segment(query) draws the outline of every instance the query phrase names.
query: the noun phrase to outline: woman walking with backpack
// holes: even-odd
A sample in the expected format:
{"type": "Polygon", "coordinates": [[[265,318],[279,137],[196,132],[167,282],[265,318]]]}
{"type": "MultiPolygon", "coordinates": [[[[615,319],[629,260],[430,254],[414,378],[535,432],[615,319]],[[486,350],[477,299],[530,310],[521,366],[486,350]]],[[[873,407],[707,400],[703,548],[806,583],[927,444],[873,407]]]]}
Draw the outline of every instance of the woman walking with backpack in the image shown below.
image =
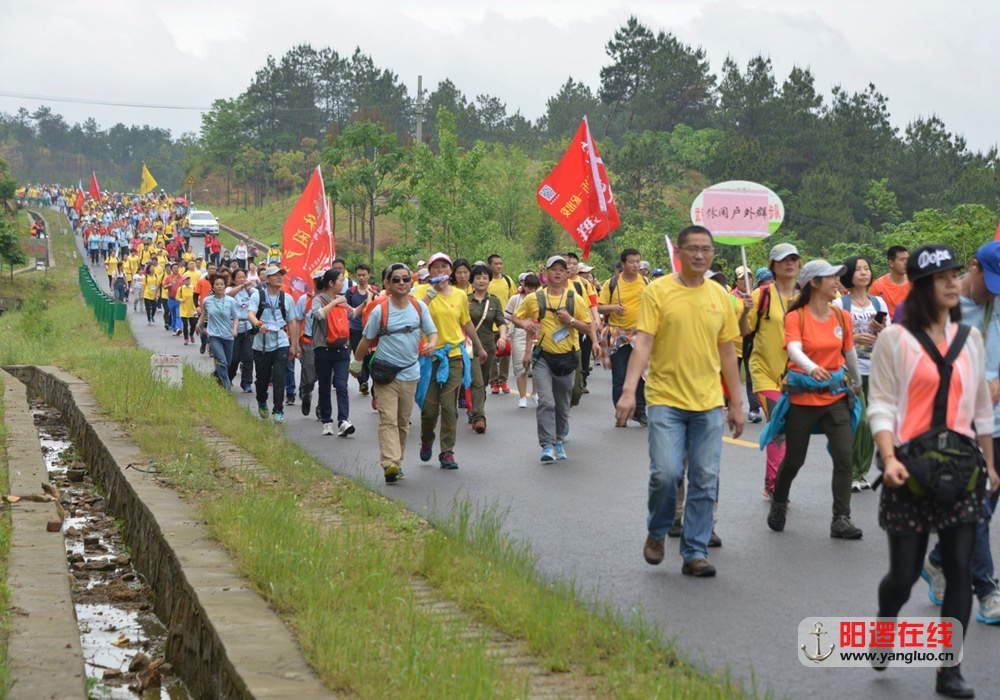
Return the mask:
{"type": "Polygon", "coordinates": [[[785,431],[786,454],[779,467],[767,522],[772,531],[784,530],[790,487],[805,459],[811,432],[818,423],[828,440],[833,463],[832,489],[833,495],[833,517],[830,530],[830,537],[853,540],[861,539],[863,532],[850,521],[853,388],[860,392],[860,379],[854,347],[853,326],[849,315],[830,305],[836,294],[836,285],[845,268],[820,259],[811,261],[803,266],[799,276],[800,294],[788,308],[785,318],[785,345],[788,355],[785,395],[773,415],[776,422],[786,401],[785,431]],[[852,378],[848,385],[845,366],[852,378]]]}
{"type": "MultiPolygon", "coordinates": [[[[872,355],[869,419],[884,471],[884,489],[880,500],[879,521],[889,540],[889,571],[879,586],[879,617],[895,618],[906,601],[922,567],[930,533],[938,531],[946,589],[940,615],[957,619],[965,632],[972,608],[971,558],[985,495],[985,470],[995,491],[1000,484],[993,464],[993,408],[985,373],[985,352],[979,331],[959,324],[959,263],[948,246],[931,244],[912,252],[905,269],[912,286],[904,304],[900,324],[885,329],[872,355]],[[934,455],[945,440],[954,458],[947,461],[923,459],[929,442],[934,455]],[[948,482],[955,486],[950,491],[940,487],[948,482]]],[[[949,697],[970,698],[975,695],[957,666],[939,668],[935,690],[949,697]]]]}
{"type": "Polygon", "coordinates": [[[323,424],[323,436],[336,434],[332,414],[331,388],[335,386],[337,397],[337,424],[336,433],[343,438],[355,433],[355,428],[349,421],[349,407],[348,382],[351,353],[349,345],[349,317],[354,313],[345,297],[341,295],[343,280],[338,270],[331,269],[326,271],[316,286],[317,295],[313,298],[311,311],[313,319],[312,341],[318,388],[318,405],[319,417],[323,424]]]}
{"type": "Polygon", "coordinates": [[[867,416],[864,410],[867,403],[872,348],[878,333],[890,323],[885,301],[868,293],[868,287],[872,279],[871,267],[868,260],[859,256],[853,256],[844,261],[845,272],[840,276],[840,283],[848,292],[834,301],[833,305],[851,314],[854,331],[854,340],[862,383],[862,391],[858,398],[862,401],[862,418],[854,437],[852,459],[852,493],[871,488],[866,478],[874,455],[874,443],[867,425],[867,416]]]}

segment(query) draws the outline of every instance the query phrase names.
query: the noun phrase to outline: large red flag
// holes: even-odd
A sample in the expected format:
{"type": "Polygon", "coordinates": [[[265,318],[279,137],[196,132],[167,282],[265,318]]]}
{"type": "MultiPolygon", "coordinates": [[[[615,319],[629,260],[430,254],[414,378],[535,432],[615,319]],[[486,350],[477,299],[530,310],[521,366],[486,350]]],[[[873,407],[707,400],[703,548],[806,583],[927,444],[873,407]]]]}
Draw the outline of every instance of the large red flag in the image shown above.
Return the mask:
{"type": "Polygon", "coordinates": [[[282,265],[286,270],[284,289],[297,299],[313,288],[312,279],[315,273],[327,269],[332,263],[334,252],[334,238],[325,190],[320,168],[317,167],[284,225],[282,252],[282,265]]]}
{"type": "Polygon", "coordinates": [[[591,136],[587,119],[584,117],[576,134],[564,156],[542,183],[537,193],[537,199],[540,205],[567,230],[580,246],[583,259],[587,259],[593,243],[603,238],[620,225],[620,219],[603,163],[591,136]]]}
{"type": "Polygon", "coordinates": [[[89,188],[88,194],[93,198],[99,201],[101,200],[101,195],[100,190],[96,176],[96,173],[92,171],[92,176],[89,188]]]}

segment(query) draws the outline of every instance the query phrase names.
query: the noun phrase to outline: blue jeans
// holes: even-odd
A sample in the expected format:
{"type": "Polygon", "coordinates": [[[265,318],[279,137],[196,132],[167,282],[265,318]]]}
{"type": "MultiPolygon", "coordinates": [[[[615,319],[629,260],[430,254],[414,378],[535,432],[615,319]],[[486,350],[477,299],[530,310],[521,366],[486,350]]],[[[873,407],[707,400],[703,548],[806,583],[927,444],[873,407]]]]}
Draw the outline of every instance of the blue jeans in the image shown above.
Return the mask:
{"type": "Polygon", "coordinates": [[[707,557],[707,548],[713,526],[713,510],[717,495],[723,427],[723,412],[718,408],[701,412],[684,410],[662,405],[648,406],[650,471],[647,524],[649,535],[660,541],[665,537],[674,520],[678,485],[683,474],[686,460],[688,480],[683,523],[683,533],[680,540],[680,552],[685,562],[707,557]]]}
{"type": "MultiPolygon", "coordinates": [[[[632,345],[624,345],[614,352],[610,358],[612,377],[612,402],[616,406],[621,395],[627,371],[628,364],[632,353],[632,345]]],[[[646,406],[644,388],[645,382],[640,377],[636,391],[636,403],[634,415],[637,418],[646,414],[646,406]]]]}
{"type": "Polygon", "coordinates": [[[233,339],[215,336],[209,336],[209,342],[210,352],[215,362],[215,376],[221,386],[227,390],[231,390],[231,381],[229,377],[229,366],[232,358],[233,348],[233,339]]]}
{"type": "Polygon", "coordinates": [[[331,388],[336,389],[337,401],[337,424],[349,420],[349,407],[348,382],[351,353],[349,348],[332,349],[328,348],[315,348],[314,353],[314,360],[317,378],[318,405],[319,417],[323,423],[332,423],[332,407],[331,388]]]}
{"type": "Polygon", "coordinates": [[[285,377],[285,393],[286,397],[294,397],[296,394],[295,367],[295,359],[290,358],[286,364],[285,377]]]}
{"type": "Polygon", "coordinates": [[[168,308],[170,313],[171,323],[171,328],[176,332],[182,330],[182,327],[180,315],[180,309],[181,303],[175,299],[168,299],[168,308]]]}

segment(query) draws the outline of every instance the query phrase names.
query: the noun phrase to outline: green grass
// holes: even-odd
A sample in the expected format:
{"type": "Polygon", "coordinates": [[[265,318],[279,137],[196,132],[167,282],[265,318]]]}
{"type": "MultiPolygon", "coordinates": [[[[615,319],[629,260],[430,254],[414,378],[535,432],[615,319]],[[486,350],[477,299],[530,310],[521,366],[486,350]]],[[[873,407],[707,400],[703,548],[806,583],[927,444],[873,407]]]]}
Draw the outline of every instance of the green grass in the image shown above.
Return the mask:
{"type": "Polygon", "coordinates": [[[502,534],[502,512],[459,502],[449,518],[432,525],[356,482],[335,475],[284,436],[282,430],[242,409],[208,377],[185,367],[182,390],[154,383],[149,374],[149,352],[136,346],[126,324],[120,324],[109,341],[80,297],[70,235],[53,238],[59,266],[46,277],[28,272],[16,283],[26,301],[23,310],[0,317],[0,363],[54,364],[88,380],[101,411],[122,424],[130,436],[195,508],[250,582],[288,622],[313,666],[334,691],[362,698],[523,697],[526,689],[524,674],[487,654],[484,635],[465,636],[414,601],[410,582],[417,578],[427,581],[439,599],[452,601],[472,618],[527,645],[540,666],[566,675],[578,697],[739,697],[739,691],[726,679],[706,679],[681,662],[662,643],[663,633],[640,615],[620,620],[594,600],[578,595],[572,583],[540,579],[529,547],[502,534]],[[211,425],[266,466],[267,474],[220,467],[215,453],[192,426],[211,425]],[[329,515],[337,516],[336,525],[322,522],[329,515]]]}

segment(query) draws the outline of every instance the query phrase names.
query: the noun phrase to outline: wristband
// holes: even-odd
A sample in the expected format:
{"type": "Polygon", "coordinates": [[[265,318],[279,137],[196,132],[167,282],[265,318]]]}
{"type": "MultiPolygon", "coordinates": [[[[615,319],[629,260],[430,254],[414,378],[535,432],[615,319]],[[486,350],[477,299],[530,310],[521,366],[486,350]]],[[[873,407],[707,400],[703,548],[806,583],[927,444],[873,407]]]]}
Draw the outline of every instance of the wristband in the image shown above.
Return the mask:
{"type": "Polygon", "coordinates": [[[355,359],[350,362],[349,369],[351,373],[360,373],[362,369],[362,361],[355,359]]]}

